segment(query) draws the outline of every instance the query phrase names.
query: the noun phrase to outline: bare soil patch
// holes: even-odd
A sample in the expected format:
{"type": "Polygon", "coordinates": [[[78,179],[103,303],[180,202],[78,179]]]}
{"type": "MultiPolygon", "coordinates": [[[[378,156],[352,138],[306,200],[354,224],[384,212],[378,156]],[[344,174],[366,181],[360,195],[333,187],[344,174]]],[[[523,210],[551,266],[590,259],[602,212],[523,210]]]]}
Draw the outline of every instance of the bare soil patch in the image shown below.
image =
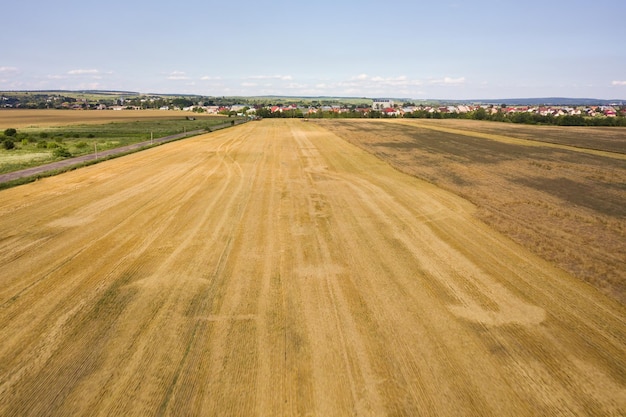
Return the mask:
{"type": "Polygon", "coordinates": [[[546,129],[521,126],[507,124],[485,123],[474,124],[469,121],[412,121],[385,122],[367,121],[323,121],[318,122],[339,136],[377,155],[402,171],[429,181],[468,199],[478,206],[477,216],[531,250],[621,301],[626,302],[626,180],[626,161],[619,152],[613,157],[588,153],[581,146],[597,146],[594,138],[603,137],[613,152],[626,145],[626,129],[611,129],[582,128],[558,130],[552,126],[549,130],[551,140],[558,137],[561,147],[541,146],[546,129]],[[503,141],[472,136],[473,132],[487,132],[503,135],[503,141]],[[431,125],[441,128],[467,129],[468,135],[430,129],[431,125]],[[521,141],[507,141],[504,134],[533,140],[527,146],[521,141]],[[570,149],[565,146],[573,143],[577,146],[570,149]]]}

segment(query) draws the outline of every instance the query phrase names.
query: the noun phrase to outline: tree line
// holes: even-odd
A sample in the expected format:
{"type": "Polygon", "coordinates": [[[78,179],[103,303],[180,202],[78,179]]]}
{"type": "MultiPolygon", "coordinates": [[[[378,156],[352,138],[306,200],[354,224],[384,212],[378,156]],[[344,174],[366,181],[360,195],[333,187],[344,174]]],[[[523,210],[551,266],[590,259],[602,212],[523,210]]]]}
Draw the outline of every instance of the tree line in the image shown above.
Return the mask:
{"type": "Polygon", "coordinates": [[[405,114],[404,117],[413,118],[424,118],[445,119],[449,118],[482,120],[536,125],[579,126],[603,126],[626,127],[626,117],[621,116],[611,117],[598,117],[578,115],[556,115],[548,114],[544,115],[537,113],[523,111],[519,112],[505,113],[499,109],[496,113],[491,113],[481,107],[477,109],[466,113],[455,113],[429,112],[425,110],[418,110],[414,112],[405,114]]]}
{"type": "Polygon", "coordinates": [[[466,113],[430,111],[421,109],[399,116],[389,116],[382,112],[372,110],[368,112],[359,111],[355,109],[339,112],[318,110],[307,115],[300,109],[273,112],[267,108],[256,109],[256,115],[263,118],[331,118],[335,119],[344,118],[395,118],[399,117],[410,118],[439,119],[468,119],[536,125],[575,126],[595,126],[626,127],[626,117],[621,116],[611,117],[596,117],[577,115],[561,115],[555,116],[551,114],[544,115],[530,112],[520,112],[506,113],[499,111],[491,114],[483,107],[466,113]]]}

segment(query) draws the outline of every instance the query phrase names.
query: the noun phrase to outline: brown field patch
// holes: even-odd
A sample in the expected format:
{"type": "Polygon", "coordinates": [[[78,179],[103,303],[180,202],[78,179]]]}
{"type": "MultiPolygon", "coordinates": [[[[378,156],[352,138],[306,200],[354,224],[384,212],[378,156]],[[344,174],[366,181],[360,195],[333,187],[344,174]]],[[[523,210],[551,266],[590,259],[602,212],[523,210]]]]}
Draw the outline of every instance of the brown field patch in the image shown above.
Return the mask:
{"type": "Polygon", "coordinates": [[[589,127],[567,126],[550,126],[528,125],[508,123],[498,123],[474,120],[448,119],[444,120],[430,119],[420,119],[419,123],[425,126],[452,128],[466,131],[497,135],[556,144],[621,153],[626,155],[626,128],[614,127],[589,127]]]}
{"type": "Polygon", "coordinates": [[[541,146],[546,128],[522,126],[498,123],[473,123],[469,121],[413,121],[399,120],[386,123],[373,121],[320,121],[321,125],[343,138],[377,155],[402,171],[434,183],[470,200],[478,206],[477,216],[541,256],[595,286],[624,303],[626,299],[626,176],[626,155],[589,152],[582,145],[596,146],[590,138],[602,137],[613,143],[612,150],[621,149],[626,143],[626,129],[616,128],[610,130],[593,128],[563,129],[560,135],[554,127],[549,129],[553,138],[559,136],[559,147],[541,146]],[[523,140],[489,139],[474,136],[475,132],[505,134],[515,138],[529,138],[533,141],[527,144],[523,140]],[[461,134],[459,129],[467,129],[467,135],[461,134]],[[577,146],[568,148],[570,142],[577,146]]]}
{"type": "MultiPolygon", "coordinates": [[[[127,416],[290,416],[469,416],[622,415],[626,414],[626,310],[623,305],[545,261],[475,218],[476,206],[450,192],[400,171],[331,132],[351,127],[362,139],[371,131],[376,143],[396,141],[375,124],[319,124],[277,119],[251,123],[162,146],[0,192],[0,416],[122,415],[127,416]]],[[[372,146],[392,153],[407,148],[372,146]]],[[[499,165],[490,159],[481,165],[499,165]]]]}

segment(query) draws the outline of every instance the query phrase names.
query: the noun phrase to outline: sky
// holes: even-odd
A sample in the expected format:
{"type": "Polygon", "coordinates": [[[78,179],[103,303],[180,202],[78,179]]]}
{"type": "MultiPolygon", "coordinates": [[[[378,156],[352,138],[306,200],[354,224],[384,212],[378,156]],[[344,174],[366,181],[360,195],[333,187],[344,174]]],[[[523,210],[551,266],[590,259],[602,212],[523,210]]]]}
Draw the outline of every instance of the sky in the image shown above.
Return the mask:
{"type": "Polygon", "coordinates": [[[117,90],[164,94],[193,94],[209,96],[256,96],[260,95],[435,99],[482,99],[548,97],[626,99],[626,1],[552,0],[547,1],[461,0],[359,0],[336,0],[290,1],[276,0],[198,1],[124,0],[91,1],[59,0],[5,0],[0,8],[4,17],[0,39],[0,90],[117,90]]]}

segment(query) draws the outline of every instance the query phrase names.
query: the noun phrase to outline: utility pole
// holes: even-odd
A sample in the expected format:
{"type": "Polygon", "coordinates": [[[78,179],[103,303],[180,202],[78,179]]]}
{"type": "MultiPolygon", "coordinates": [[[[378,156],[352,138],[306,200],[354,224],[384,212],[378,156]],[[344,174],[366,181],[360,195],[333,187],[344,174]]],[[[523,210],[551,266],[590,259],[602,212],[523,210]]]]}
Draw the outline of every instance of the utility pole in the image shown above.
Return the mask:
{"type": "Polygon", "coordinates": [[[97,143],[94,143],[95,155],[95,159],[99,158],[98,157],[97,150],[97,143]]]}

